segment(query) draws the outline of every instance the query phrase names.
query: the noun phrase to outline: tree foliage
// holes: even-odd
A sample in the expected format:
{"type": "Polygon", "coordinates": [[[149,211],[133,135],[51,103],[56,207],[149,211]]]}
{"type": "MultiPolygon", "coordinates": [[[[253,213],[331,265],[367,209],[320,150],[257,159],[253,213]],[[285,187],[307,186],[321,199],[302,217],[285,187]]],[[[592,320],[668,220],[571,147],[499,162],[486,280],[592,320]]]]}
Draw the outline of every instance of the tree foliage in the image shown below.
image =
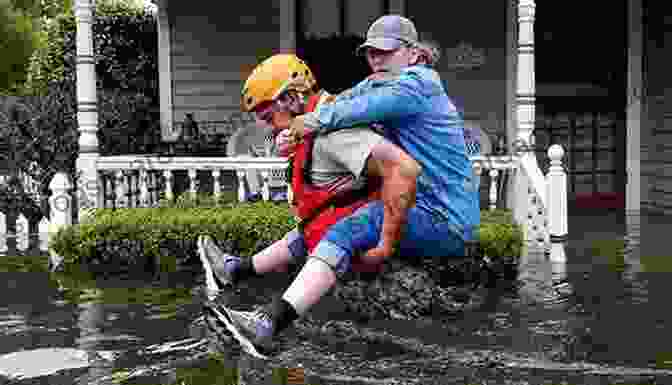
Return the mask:
{"type": "MultiPolygon", "coordinates": [[[[10,105],[3,106],[0,98],[0,144],[8,145],[20,169],[41,183],[43,192],[48,192],[48,184],[56,171],[65,171],[76,179],[75,161],[78,155],[78,145],[76,85],[76,23],[69,0],[40,0],[51,5],[40,9],[43,28],[40,32],[42,43],[31,58],[26,82],[19,97],[10,105]]],[[[93,27],[94,51],[96,59],[97,89],[99,105],[99,140],[102,154],[129,151],[129,143],[118,143],[120,138],[136,139],[158,131],[158,86],[156,23],[153,15],[131,0],[117,2],[98,0],[93,27]]]]}
{"type": "MultiPolygon", "coordinates": [[[[117,88],[139,90],[156,88],[157,69],[156,62],[156,22],[153,15],[136,0],[97,0],[93,28],[94,48],[98,81],[98,86],[107,89],[117,88]]],[[[55,5],[46,13],[56,15],[44,18],[38,46],[30,59],[24,93],[40,95],[46,92],[48,84],[53,81],[74,81],[76,49],[76,20],[71,6],[64,3],[55,5]]],[[[47,1],[69,2],[73,0],[42,0],[47,1]]]]}
{"type": "Polygon", "coordinates": [[[15,92],[26,79],[26,66],[30,57],[37,46],[39,41],[39,21],[36,17],[39,13],[39,3],[29,0],[0,0],[0,58],[0,89],[5,93],[15,92]]]}

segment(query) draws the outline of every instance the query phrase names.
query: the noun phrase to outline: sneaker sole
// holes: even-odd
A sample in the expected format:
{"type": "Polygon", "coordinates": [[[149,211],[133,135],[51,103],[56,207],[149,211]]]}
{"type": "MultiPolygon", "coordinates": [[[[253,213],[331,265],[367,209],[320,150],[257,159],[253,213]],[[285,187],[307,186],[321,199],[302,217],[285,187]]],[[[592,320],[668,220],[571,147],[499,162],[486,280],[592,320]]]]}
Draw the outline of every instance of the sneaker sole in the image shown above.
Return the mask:
{"type": "Polygon", "coordinates": [[[205,253],[205,248],[203,244],[203,239],[199,238],[197,242],[198,252],[200,258],[205,271],[205,282],[209,297],[214,296],[219,292],[220,288],[218,284],[218,280],[214,274],[212,267],[205,253]]]}
{"type": "Polygon", "coordinates": [[[220,278],[215,273],[211,263],[207,257],[204,243],[204,239],[199,239],[197,242],[199,256],[206,271],[206,285],[209,290],[216,292],[220,290],[225,287],[231,287],[234,285],[226,280],[226,282],[220,278]]]}
{"type": "Polygon", "coordinates": [[[218,307],[224,311],[220,312],[217,308],[213,307],[208,307],[210,311],[212,311],[219,321],[223,323],[229,331],[240,344],[247,353],[257,358],[269,361],[270,357],[265,355],[258,351],[251,341],[241,334],[231,320],[228,312],[229,310],[224,306],[220,306],[218,307]]]}

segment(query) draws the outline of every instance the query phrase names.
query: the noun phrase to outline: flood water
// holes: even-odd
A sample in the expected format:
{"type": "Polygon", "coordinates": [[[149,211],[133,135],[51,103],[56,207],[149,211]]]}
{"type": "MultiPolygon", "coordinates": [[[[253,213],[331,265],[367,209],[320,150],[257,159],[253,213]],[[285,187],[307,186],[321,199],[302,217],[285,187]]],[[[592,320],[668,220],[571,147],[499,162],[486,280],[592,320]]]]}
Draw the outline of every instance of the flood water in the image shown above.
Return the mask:
{"type": "MultiPolygon", "coordinates": [[[[227,345],[226,336],[217,337],[204,316],[204,275],[199,271],[178,273],[156,282],[66,276],[46,273],[46,257],[0,256],[0,384],[130,384],[145,385],[172,384],[282,384],[277,377],[287,368],[303,368],[306,384],[672,384],[672,321],[668,306],[672,274],[672,252],[663,246],[666,217],[626,218],[616,213],[586,213],[570,215],[570,239],[553,250],[552,255],[530,254],[522,258],[517,289],[480,289],[466,306],[443,319],[378,321],[356,326],[332,298],[316,307],[311,328],[302,324],[282,335],[283,352],[270,361],[256,361],[233,344],[227,345]],[[646,255],[640,245],[640,228],[647,227],[647,238],[659,233],[657,247],[647,246],[646,255]],[[555,262],[563,252],[567,262],[555,262]]],[[[287,286],[282,275],[244,285],[238,292],[227,294],[231,300],[249,306],[265,302],[272,292],[287,286]]]]}

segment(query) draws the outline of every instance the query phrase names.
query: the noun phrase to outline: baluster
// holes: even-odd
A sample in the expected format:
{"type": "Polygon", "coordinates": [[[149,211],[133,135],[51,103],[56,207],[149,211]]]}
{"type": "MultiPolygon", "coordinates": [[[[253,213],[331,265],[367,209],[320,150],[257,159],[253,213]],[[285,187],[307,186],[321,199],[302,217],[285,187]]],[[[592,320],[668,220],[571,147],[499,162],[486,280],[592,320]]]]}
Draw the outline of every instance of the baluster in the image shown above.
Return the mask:
{"type": "Polygon", "coordinates": [[[5,252],[8,250],[7,245],[7,222],[6,224],[7,217],[4,213],[0,211],[0,252],[5,252]]]}
{"type": "Polygon", "coordinates": [[[127,185],[128,207],[136,207],[136,203],[135,174],[134,170],[128,170],[126,175],[127,175],[126,181],[127,185]]]}
{"type": "Polygon", "coordinates": [[[477,196],[479,197],[479,208],[480,206],[480,202],[481,192],[480,194],[481,179],[483,171],[483,166],[481,162],[475,162],[472,167],[474,172],[475,178],[476,180],[474,181],[475,186],[478,186],[477,196]]]}
{"type": "Polygon", "coordinates": [[[172,170],[164,170],[163,173],[164,178],[165,182],[165,196],[167,200],[172,200],[173,198],[172,184],[173,178],[172,170]]]}
{"type": "Polygon", "coordinates": [[[104,176],[105,185],[103,201],[105,207],[114,207],[114,199],[112,199],[109,205],[110,206],[108,206],[108,202],[110,197],[114,198],[114,179],[113,181],[114,176],[113,175],[109,173],[105,173],[104,176]]]}
{"type": "Polygon", "coordinates": [[[213,169],[212,171],[213,185],[213,194],[216,200],[217,199],[218,199],[220,195],[221,191],[220,179],[221,171],[220,169],[213,169]]]}
{"type": "Polygon", "coordinates": [[[154,206],[158,200],[157,191],[158,193],[158,187],[156,170],[148,170],[147,177],[148,175],[148,187],[150,203],[150,206],[154,206]]]}
{"type": "Polygon", "coordinates": [[[287,199],[289,204],[292,204],[293,200],[293,192],[291,183],[288,182],[287,185],[287,199]]]}
{"type": "Polygon", "coordinates": [[[270,190],[269,179],[270,171],[268,170],[261,170],[262,182],[262,198],[265,202],[270,200],[270,190]]]}
{"type": "Polygon", "coordinates": [[[246,199],[246,183],[245,179],[246,171],[244,170],[238,170],[236,171],[238,182],[238,198],[239,202],[244,202],[246,199]]]}
{"type": "Polygon", "coordinates": [[[105,172],[102,170],[98,170],[98,183],[99,187],[97,192],[98,196],[98,202],[96,208],[105,208],[106,206],[107,185],[105,172]]]}
{"type": "Polygon", "coordinates": [[[145,170],[144,169],[142,170],[138,170],[134,172],[135,188],[135,197],[137,197],[133,200],[137,203],[137,207],[144,207],[143,205],[142,198],[142,182],[143,174],[145,170]]]}
{"type": "Polygon", "coordinates": [[[547,191],[546,193],[548,198],[547,219],[551,240],[563,241],[566,239],[568,231],[567,216],[567,176],[562,165],[562,159],[564,155],[564,150],[561,146],[556,144],[550,147],[548,151],[548,156],[550,160],[550,166],[548,174],[546,178],[547,184],[547,191]]]}
{"type": "Polygon", "coordinates": [[[132,207],[134,206],[133,199],[133,176],[132,171],[127,170],[123,172],[125,176],[124,180],[126,191],[125,189],[126,197],[126,207],[132,207]]]}
{"type": "Polygon", "coordinates": [[[528,197],[529,197],[528,208],[528,225],[530,230],[530,238],[529,240],[534,247],[541,248],[543,245],[544,238],[543,236],[544,234],[543,223],[540,223],[540,217],[539,213],[541,205],[541,200],[536,194],[534,190],[530,189],[528,197]]]}
{"type": "MultiPolygon", "coordinates": [[[[48,251],[49,227],[49,220],[47,217],[43,217],[40,221],[38,225],[39,239],[39,247],[38,245],[40,251],[48,251]]],[[[3,235],[0,231],[0,237],[3,235]]],[[[0,245],[0,251],[2,249],[0,245]]]]}
{"type": "Polygon", "coordinates": [[[152,206],[154,202],[153,195],[153,183],[152,178],[153,174],[153,170],[149,169],[145,170],[145,176],[147,192],[147,203],[146,207],[150,207],[152,206]]]}
{"type": "Polygon", "coordinates": [[[490,181],[490,185],[489,200],[490,205],[489,207],[491,211],[496,209],[498,190],[497,186],[497,182],[499,171],[493,168],[489,171],[490,181]]]}
{"type": "Polygon", "coordinates": [[[137,207],[147,207],[143,205],[142,189],[143,179],[143,175],[145,171],[145,169],[140,169],[142,170],[137,170],[135,173],[136,177],[135,182],[136,180],[136,197],[137,207]]]}
{"type": "Polygon", "coordinates": [[[139,178],[139,174],[137,170],[131,170],[130,173],[131,173],[132,193],[131,197],[132,199],[133,207],[139,207],[140,203],[139,178]]]}
{"type": "Polygon", "coordinates": [[[165,181],[163,177],[163,172],[158,170],[155,174],[155,187],[156,201],[158,202],[163,194],[162,192],[165,192],[165,187],[164,185],[165,181]]]}
{"type": "Polygon", "coordinates": [[[125,176],[123,170],[117,170],[115,174],[115,190],[116,194],[115,199],[116,197],[115,208],[121,208],[126,207],[127,202],[126,201],[126,193],[125,176]]]}
{"type": "Polygon", "coordinates": [[[16,232],[15,230],[16,238],[16,246],[19,251],[24,251],[28,249],[29,245],[29,233],[30,231],[29,226],[29,222],[25,215],[22,212],[18,217],[16,221],[16,232]]]}
{"type": "Polygon", "coordinates": [[[197,190],[197,180],[196,178],[197,174],[197,170],[195,169],[189,169],[188,171],[188,175],[190,183],[190,192],[193,198],[194,197],[195,197],[197,190]]]}
{"type": "Polygon", "coordinates": [[[148,183],[148,172],[144,169],[139,170],[140,188],[140,207],[150,207],[150,201],[148,183]]]}
{"type": "Polygon", "coordinates": [[[96,193],[96,198],[95,207],[96,209],[105,207],[105,181],[104,176],[105,176],[103,172],[97,169],[96,174],[96,182],[97,186],[96,193]]]}
{"type": "Polygon", "coordinates": [[[162,194],[161,193],[164,181],[162,177],[162,172],[160,171],[156,171],[154,176],[155,194],[155,200],[157,203],[160,199],[162,194]]]}

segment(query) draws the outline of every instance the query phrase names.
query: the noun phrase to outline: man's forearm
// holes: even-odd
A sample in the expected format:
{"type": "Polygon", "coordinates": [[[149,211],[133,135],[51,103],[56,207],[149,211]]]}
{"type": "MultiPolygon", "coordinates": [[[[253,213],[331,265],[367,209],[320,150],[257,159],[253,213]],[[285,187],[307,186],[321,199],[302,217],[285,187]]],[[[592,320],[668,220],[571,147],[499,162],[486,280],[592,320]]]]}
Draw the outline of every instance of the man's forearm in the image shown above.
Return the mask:
{"type": "MultiPolygon", "coordinates": [[[[409,209],[415,205],[417,178],[420,173],[420,167],[417,162],[398,147],[386,140],[385,140],[373,148],[369,162],[369,174],[382,177],[382,189],[381,193],[384,206],[384,217],[380,236],[381,240],[378,247],[391,253],[395,245],[401,238],[403,228],[407,221],[409,209]]],[[[376,263],[382,261],[368,260],[367,263],[376,263]]],[[[381,255],[377,257],[386,257],[390,255],[381,255]]]]}
{"type": "Polygon", "coordinates": [[[408,210],[415,205],[416,187],[416,176],[415,171],[409,170],[405,170],[403,165],[398,165],[389,170],[389,175],[383,179],[382,196],[384,207],[384,216],[381,235],[381,245],[387,249],[392,249],[401,238],[403,228],[407,221],[408,217],[408,210]]]}
{"type": "Polygon", "coordinates": [[[332,103],[326,103],[322,105],[315,111],[305,115],[305,124],[317,131],[328,131],[332,129],[341,129],[401,118],[423,112],[426,108],[425,99],[420,89],[419,82],[411,75],[407,75],[396,81],[390,81],[384,86],[370,88],[360,95],[352,97],[339,98],[332,103]]]}

